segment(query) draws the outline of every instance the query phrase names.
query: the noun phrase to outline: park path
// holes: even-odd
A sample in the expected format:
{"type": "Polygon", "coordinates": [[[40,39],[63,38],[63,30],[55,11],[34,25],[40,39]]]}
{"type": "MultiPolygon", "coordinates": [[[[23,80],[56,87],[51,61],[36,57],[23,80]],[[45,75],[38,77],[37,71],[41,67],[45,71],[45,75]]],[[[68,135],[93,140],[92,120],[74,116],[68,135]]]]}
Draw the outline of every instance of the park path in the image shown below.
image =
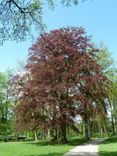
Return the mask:
{"type": "Polygon", "coordinates": [[[77,146],[64,155],[65,156],[99,156],[98,152],[99,144],[100,144],[105,140],[103,139],[96,139],[94,140],[93,140],[85,144],[78,146],[77,146]]]}

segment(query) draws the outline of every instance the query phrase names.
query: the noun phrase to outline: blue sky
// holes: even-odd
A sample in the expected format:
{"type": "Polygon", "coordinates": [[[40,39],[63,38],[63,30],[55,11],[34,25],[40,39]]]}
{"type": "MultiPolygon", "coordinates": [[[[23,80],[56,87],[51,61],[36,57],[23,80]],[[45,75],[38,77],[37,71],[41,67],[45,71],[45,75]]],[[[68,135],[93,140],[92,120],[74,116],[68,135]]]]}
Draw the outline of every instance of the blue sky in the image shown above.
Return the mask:
{"type": "MultiPolygon", "coordinates": [[[[94,41],[98,45],[101,41],[102,42],[107,46],[113,57],[116,62],[117,60],[117,0],[90,0],[79,4],[79,6],[75,7],[66,8],[64,7],[58,6],[52,11],[48,9],[45,9],[44,17],[44,21],[47,25],[47,31],[51,31],[50,30],[68,26],[74,26],[78,27],[81,26],[85,28],[87,33],[87,35],[91,35],[92,37],[92,41],[94,41]]],[[[31,41],[22,42],[18,43],[8,41],[10,42],[5,42],[3,46],[0,46],[0,71],[5,71],[8,67],[14,69],[18,68],[18,62],[25,62],[28,54],[28,48],[32,45],[31,41]]],[[[40,35],[37,32],[36,36],[40,35]]]]}

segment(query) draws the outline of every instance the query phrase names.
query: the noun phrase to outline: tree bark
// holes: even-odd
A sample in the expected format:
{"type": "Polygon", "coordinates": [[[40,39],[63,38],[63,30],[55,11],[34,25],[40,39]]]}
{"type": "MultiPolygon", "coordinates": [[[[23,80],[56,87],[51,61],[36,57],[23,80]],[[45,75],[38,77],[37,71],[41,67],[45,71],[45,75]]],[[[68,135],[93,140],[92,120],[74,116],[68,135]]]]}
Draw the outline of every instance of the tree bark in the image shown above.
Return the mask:
{"type": "Polygon", "coordinates": [[[115,135],[115,127],[114,118],[112,114],[111,113],[111,118],[112,130],[113,135],[115,135]]]}
{"type": "Polygon", "coordinates": [[[90,139],[89,132],[89,124],[87,115],[85,115],[84,120],[84,130],[85,134],[83,135],[85,135],[85,139],[88,140],[90,139]]]}
{"type": "Polygon", "coordinates": [[[34,132],[34,140],[37,141],[38,139],[37,135],[37,131],[35,129],[34,132]]]}
{"type": "Polygon", "coordinates": [[[67,143],[67,140],[66,133],[67,135],[66,130],[66,113],[64,112],[63,111],[62,105],[60,108],[60,116],[61,114],[60,121],[60,134],[61,132],[60,141],[63,143],[67,143]]]}
{"type": "Polygon", "coordinates": [[[65,123],[61,121],[61,140],[59,140],[63,143],[67,143],[66,130],[66,123],[65,123]]]}
{"type": "Polygon", "coordinates": [[[115,117],[115,132],[117,135],[117,117],[115,117]]]}

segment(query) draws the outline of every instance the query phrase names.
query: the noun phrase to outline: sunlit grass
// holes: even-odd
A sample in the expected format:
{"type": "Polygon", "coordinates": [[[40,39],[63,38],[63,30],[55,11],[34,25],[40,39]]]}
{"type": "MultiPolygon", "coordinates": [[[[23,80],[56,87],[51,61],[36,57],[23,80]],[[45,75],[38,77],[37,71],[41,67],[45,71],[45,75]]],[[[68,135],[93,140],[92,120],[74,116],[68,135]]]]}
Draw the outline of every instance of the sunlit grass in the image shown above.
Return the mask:
{"type": "Polygon", "coordinates": [[[104,143],[100,145],[99,149],[100,153],[100,156],[117,156],[117,137],[113,137],[108,139],[104,142],[104,143]]]}
{"type": "Polygon", "coordinates": [[[68,144],[54,144],[56,145],[49,143],[51,142],[47,140],[43,140],[36,142],[14,142],[0,143],[0,156],[61,156],[65,153],[69,151],[71,149],[76,145],[77,145],[81,144],[85,142],[85,140],[80,138],[74,138],[70,139],[70,140],[68,144]]]}

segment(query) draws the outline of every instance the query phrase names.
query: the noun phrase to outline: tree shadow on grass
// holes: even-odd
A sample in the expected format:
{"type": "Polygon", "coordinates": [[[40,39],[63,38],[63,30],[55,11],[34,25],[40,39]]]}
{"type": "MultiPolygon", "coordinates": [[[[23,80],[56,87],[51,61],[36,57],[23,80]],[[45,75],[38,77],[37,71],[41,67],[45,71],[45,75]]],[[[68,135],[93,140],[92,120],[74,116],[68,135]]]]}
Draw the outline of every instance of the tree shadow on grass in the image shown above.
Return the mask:
{"type": "Polygon", "coordinates": [[[61,156],[65,154],[63,153],[51,153],[47,154],[42,154],[30,155],[31,154],[28,155],[24,155],[27,156],[61,156]]]}
{"type": "MultiPolygon", "coordinates": [[[[109,138],[102,143],[104,144],[117,143],[117,137],[111,137],[113,138],[109,138]]],[[[116,154],[116,156],[117,156],[117,155],[116,154]]]]}
{"type": "Polygon", "coordinates": [[[54,145],[54,144],[49,141],[41,141],[39,142],[28,142],[27,144],[35,145],[39,146],[43,146],[54,145]]]}
{"type": "MultiPolygon", "coordinates": [[[[87,142],[86,139],[82,138],[75,138],[68,140],[68,141],[65,145],[75,146],[83,144],[87,142]]],[[[53,143],[49,140],[50,141],[46,141],[32,142],[28,142],[25,144],[30,144],[40,146],[46,146],[50,145],[55,146],[59,146],[60,144],[60,146],[64,144],[58,143],[53,143]]]]}
{"type": "Polygon", "coordinates": [[[67,144],[68,145],[75,146],[80,145],[88,142],[87,141],[87,140],[83,138],[76,138],[69,140],[67,144]]]}
{"type": "Polygon", "coordinates": [[[101,153],[100,151],[100,156],[117,156],[117,151],[113,152],[106,151],[102,151],[101,153]]]}

